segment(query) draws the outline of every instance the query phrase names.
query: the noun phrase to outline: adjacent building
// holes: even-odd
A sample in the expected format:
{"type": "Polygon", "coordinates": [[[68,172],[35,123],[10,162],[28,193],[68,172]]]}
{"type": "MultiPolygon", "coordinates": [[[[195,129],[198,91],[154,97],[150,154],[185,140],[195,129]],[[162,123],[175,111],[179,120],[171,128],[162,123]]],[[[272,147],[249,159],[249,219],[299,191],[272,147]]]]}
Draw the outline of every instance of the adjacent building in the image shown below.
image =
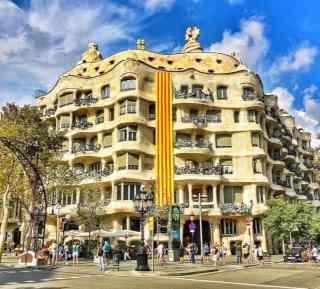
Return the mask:
{"type": "MultiPolygon", "coordinates": [[[[276,95],[265,93],[260,76],[247,68],[237,56],[204,51],[198,41],[199,30],[193,27],[187,30],[185,46],[179,54],[159,54],[145,49],[143,40],[138,39],[136,49],[125,51],[103,58],[95,43],[90,43],[79,64],[61,75],[48,93],[37,98],[37,104],[54,129],[63,131],[65,136],[61,153],[61,161],[68,163],[80,180],[78,185],[73,192],[58,192],[50,197],[50,202],[54,205],[59,202],[59,209],[49,208],[48,213],[55,211],[48,219],[48,238],[55,238],[57,233],[56,216],[71,218],[74,229],[81,225],[78,221],[79,208],[87,205],[89,195],[95,195],[103,205],[100,213],[103,217],[103,228],[107,230],[124,229],[139,231],[139,219],[134,209],[133,199],[141,185],[155,180],[155,139],[156,133],[155,72],[160,71],[171,71],[174,95],[172,112],[174,123],[174,203],[184,207],[181,219],[181,242],[190,242],[191,236],[188,226],[191,220],[197,225],[195,240],[199,242],[199,201],[201,202],[203,225],[203,240],[209,243],[224,243],[230,251],[234,251],[235,242],[260,243],[265,250],[269,247],[267,234],[263,228],[262,219],[267,210],[266,202],[270,198],[280,196],[293,200],[312,200],[318,211],[320,206],[320,194],[313,162],[315,154],[311,146],[311,134],[296,127],[294,118],[278,106],[276,95]]],[[[167,242],[166,225],[166,214],[162,213],[156,225],[157,239],[167,242]]]]}

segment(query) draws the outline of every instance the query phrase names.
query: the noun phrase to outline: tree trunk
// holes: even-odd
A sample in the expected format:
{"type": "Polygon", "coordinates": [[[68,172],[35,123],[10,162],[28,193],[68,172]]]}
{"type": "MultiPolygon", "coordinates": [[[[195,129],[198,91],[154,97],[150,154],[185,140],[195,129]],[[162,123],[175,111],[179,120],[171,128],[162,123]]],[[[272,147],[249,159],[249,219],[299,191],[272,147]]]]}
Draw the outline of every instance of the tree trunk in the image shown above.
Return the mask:
{"type": "Polygon", "coordinates": [[[0,234],[0,264],[2,260],[3,249],[6,235],[9,216],[9,208],[8,204],[10,195],[9,192],[9,186],[7,186],[6,190],[3,195],[3,212],[1,221],[0,234]]]}

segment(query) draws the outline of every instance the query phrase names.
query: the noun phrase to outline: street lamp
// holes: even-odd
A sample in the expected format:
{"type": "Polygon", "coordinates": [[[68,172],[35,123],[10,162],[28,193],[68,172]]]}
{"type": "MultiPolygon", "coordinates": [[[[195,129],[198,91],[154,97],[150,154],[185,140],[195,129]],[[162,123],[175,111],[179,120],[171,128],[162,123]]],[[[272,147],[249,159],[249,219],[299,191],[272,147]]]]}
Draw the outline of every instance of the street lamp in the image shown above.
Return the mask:
{"type": "Polygon", "coordinates": [[[52,200],[51,205],[51,214],[52,216],[56,216],[56,240],[58,244],[59,242],[59,224],[60,226],[59,221],[60,211],[61,207],[60,202],[56,200],[52,200]]]}
{"type": "Polygon", "coordinates": [[[136,271],[149,271],[150,269],[148,263],[148,257],[144,242],[144,228],[145,216],[152,210],[153,206],[153,194],[150,192],[146,192],[145,187],[143,184],[140,187],[140,189],[136,195],[134,200],[135,206],[136,211],[140,214],[140,228],[141,238],[140,243],[138,247],[136,255],[137,255],[137,264],[136,271]]]}

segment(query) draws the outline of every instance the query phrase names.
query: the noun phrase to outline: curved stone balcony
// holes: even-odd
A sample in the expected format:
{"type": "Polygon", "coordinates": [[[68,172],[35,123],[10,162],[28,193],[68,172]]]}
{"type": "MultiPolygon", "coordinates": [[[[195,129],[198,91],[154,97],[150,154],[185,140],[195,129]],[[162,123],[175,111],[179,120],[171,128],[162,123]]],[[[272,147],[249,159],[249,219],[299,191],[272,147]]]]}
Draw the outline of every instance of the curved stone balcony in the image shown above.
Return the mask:
{"type": "Polygon", "coordinates": [[[185,140],[179,140],[175,142],[174,146],[176,150],[175,149],[175,154],[189,154],[187,153],[194,154],[201,153],[209,154],[212,150],[212,143],[206,140],[197,141],[185,140]]]}
{"type": "Polygon", "coordinates": [[[208,91],[209,92],[204,92],[203,90],[197,89],[192,91],[187,91],[177,90],[174,92],[176,101],[177,100],[183,100],[183,103],[185,103],[189,101],[193,102],[212,103],[214,100],[212,93],[208,91]]]}
{"type": "Polygon", "coordinates": [[[83,106],[91,106],[97,103],[98,102],[98,98],[90,97],[92,98],[82,98],[74,100],[74,105],[78,107],[83,106]]]}
{"type": "Polygon", "coordinates": [[[107,167],[102,170],[98,171],[93,170],[91,171],[86,171],[80,172],[75,174],[76,178],[78,178],[81,183],[92,183],[103,180],[105,178],[113,174],[114,170],[113,166],[109,167],[107,167]]]}
{"type": "Polygon", "coordinates": [[[220,204],[219,206],[221,210],[222,213],[226,215],[237,215],[246,214],[250,214],[251,212],[252,207],[242,202],[243,203],[228,203],[220,204]]]}

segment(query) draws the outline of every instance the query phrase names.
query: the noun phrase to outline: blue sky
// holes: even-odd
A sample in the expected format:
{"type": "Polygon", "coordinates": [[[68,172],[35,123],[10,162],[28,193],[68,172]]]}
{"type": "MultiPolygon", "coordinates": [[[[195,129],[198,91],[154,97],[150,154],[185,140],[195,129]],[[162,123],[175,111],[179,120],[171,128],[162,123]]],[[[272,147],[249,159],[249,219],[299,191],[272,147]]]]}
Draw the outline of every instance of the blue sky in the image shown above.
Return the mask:
{"type": "Polygon", "coordinates": [[[319,82],[320,68],[320,28],[319,13],[320,3],[315,0],[268,0],[133,0],[15,0],[0,0],[0,60],[1,68],[0,87],[1,91],[0,105],[10,101],[21,103],[34,103],[33,93],[37,89],[48,89],[55,81],[60,73],[71,67],[80,60],[81,54],[86,48],[88,42],[97,41],[104,56],[126,49],[135,47],[136,38],[143,37],[149,50],[171,53],[179,51],[184,43],[184,35],[186,27],[196,24],[201,30],[200,41],[205,50],[228,52],[236,51],[250,68],[258,72],[263,80],[265,91],[272,91],[278,94],[280,105],[296,117],[297,124],[307,128],[314,133],[318,130],[320,118],[319,82]]]}

